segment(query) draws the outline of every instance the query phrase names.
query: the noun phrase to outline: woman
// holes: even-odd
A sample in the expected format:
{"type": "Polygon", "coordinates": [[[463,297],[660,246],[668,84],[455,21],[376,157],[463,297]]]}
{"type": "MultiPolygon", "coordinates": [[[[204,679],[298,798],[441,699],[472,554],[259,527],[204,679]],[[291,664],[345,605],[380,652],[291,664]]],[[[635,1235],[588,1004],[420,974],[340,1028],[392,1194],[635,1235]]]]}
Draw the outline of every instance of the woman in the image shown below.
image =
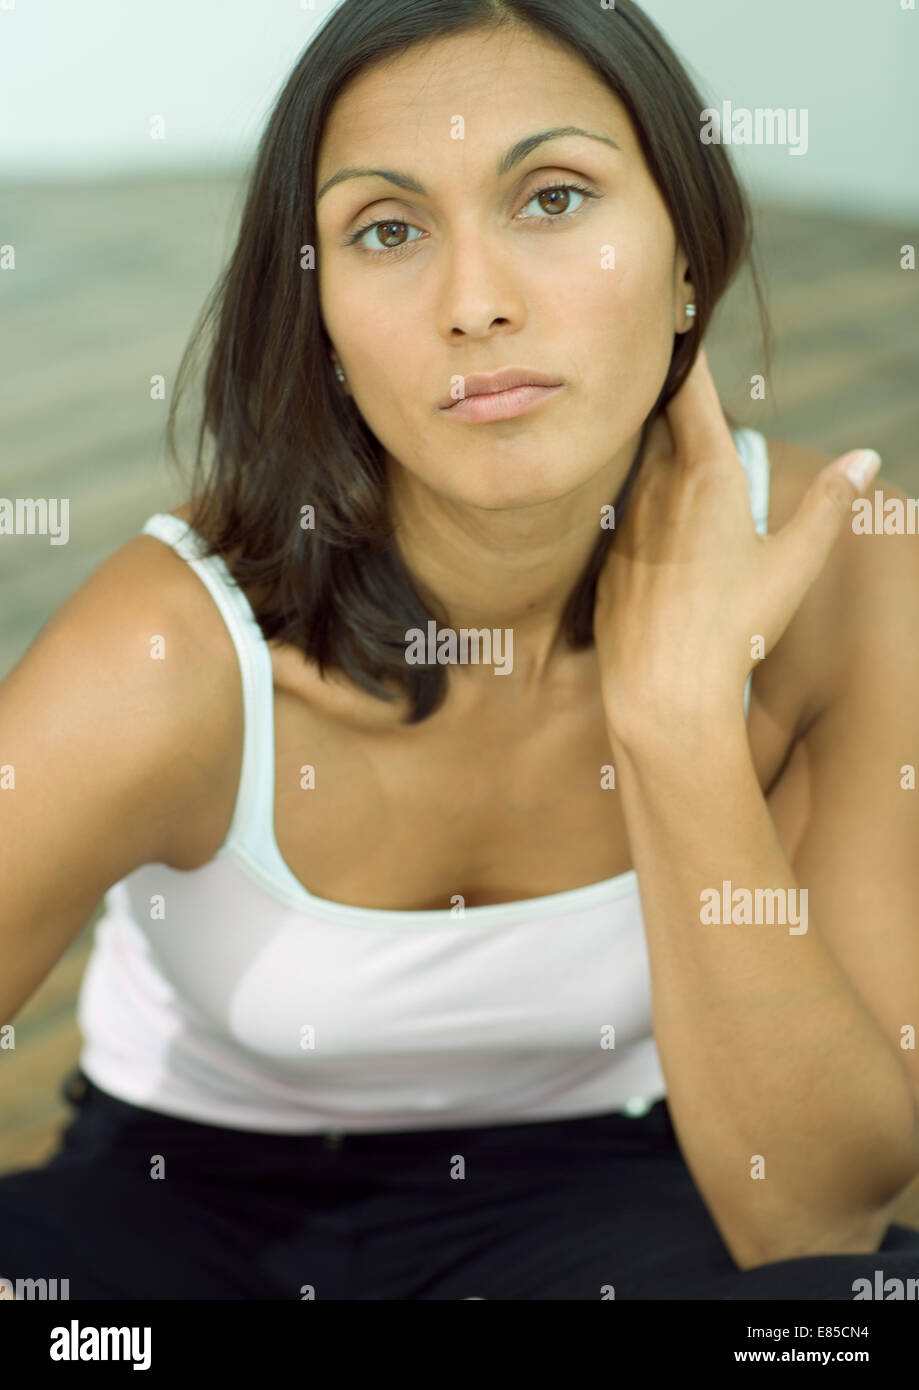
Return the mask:
{"type": "Polygon", "coordinates": [[[916,803],[897,781],[916,746],[918,657],[881,641],[916,625],[917,561],[902,542],[855,537],[850,515],[877,462],[858,450],[838,461],[727,426],[701,346],[716,303],[749,251],[749,213],[722,147],[699,141],[700,99],[668,46],[636,5],[346,0],[307,48],[281,94],[260,147],[236,249],[219,289],[191,502],[150,520],[57,614],[0,691],[7,760],[17,767],[17,823],[2,826],[16,866],[4,932],[3,1018],[12,1017],[108,892],[78,1008],[85,1043],[72,1096],[80,1110],[49,1165],[0,1178],[0,1272],[9,1280],[59,1270],[75,1298],[854,1298],[860,1276],[919,1277],[919,1233],[890,1222],[893,1202],[919,1171],[917,1055],[900,1041],[919,1015],[919,946],[914,928],[916,803]]]}

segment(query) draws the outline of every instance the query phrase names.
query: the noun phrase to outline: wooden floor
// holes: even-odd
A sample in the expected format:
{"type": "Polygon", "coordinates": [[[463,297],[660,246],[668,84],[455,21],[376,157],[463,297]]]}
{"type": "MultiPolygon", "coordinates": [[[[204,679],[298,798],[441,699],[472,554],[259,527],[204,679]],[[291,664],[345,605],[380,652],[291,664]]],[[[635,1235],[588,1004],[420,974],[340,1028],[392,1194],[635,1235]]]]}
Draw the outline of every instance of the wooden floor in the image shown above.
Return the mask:
{"type": "MultiPolygon", "coordinates": [[[[239,179],[201,175],[180,178],[4,189],[3,240],[15,247],[16,270],[0,272],[3,324],[1,497],[70,497],[70,544],[52,548],[42,536],[3,537],[0,543],[0,679],[14,666],[47,618],[100,562],[140,528],[151,512],[173,508],[187,496],[181,480],[166,472],[161,445],[167,402],[150,400],[150,377],[162,372],[170,392],[178,360],[194,319],[230,249],[243,186],[239,179]]],[[[765,403],[749,399],[750,377],[764,370],[746,283],[731,291],[709,340],[710,358],[725,406],[741,420],[768,434],[837,454],[866,444],[884,455],[884,475],[911,496],[919,496],[919,274],[900,270],[900,247],[910,240],[909,229],[760,207],[755,210],[777,341],[776,366],[765,403]]],[[[39,1163],[51,1153],[68,1112],[57,1091],[80,1053],[73,1004],[90,945],[92,922],[16,1018],[16,1049],[0,1049],[0,1172],[39,1163]]],[[[919,1227],[918,1183],[899,1208],[899,1218],[919,1227]]]]}

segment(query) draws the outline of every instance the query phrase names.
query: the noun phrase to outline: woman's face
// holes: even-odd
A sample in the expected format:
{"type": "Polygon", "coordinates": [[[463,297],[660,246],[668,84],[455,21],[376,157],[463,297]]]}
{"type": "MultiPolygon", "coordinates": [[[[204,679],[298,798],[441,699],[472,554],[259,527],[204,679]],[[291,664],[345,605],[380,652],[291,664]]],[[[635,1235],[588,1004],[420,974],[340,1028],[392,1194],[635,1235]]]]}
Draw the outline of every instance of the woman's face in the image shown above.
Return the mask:
{"type": "Polygon", "coordinates": [[[580,59],[529,30],[498,34],[477,31],[414,48],[382,68],[364,71],[340,94],[323,134],[317,170],[320,295],[323,320],[358,410],[386,451],[391,475],[402,467],[443,499],[489,510],[531,506],[562,498],[606,470],[612,488],[632,459],[623,460],[657,399],[671,362],[674,334],[690,327],[683,308],[694,296],[667,209],[648,171],[625,107],[580,59]],[[562,384],[526,414],[482,424],[439,408],[462,378],[507,367],[532,369],[562,384]],[[519,141],[562,126],[592,133],[541,141],[503,170],[499,167],[519,141]],[[401,187],[377,173],[343,179],[321,190],[338,171],[357,168],[392,171],[423,189],[401,187]],[[552,185],[570,185],[565,192],[539,193],[552,185]]]}

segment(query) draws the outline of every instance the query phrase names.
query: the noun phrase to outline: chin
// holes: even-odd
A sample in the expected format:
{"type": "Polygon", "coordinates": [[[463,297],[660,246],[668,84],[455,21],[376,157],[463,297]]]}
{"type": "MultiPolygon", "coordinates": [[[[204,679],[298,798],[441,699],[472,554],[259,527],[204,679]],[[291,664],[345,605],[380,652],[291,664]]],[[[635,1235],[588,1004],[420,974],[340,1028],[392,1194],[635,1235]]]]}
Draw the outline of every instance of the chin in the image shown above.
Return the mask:
{"type": "Polygon", "coordinates": [[[463,475],[461,488],[452,485],[446,495],[457,503],[487,511],[519,510],[555,502],[576,488],[578,480],[572,477],[559,476],[557,472],[552,476],[552,470],[545,470],[549,476],[534,477],[534,467],[499,473],[500,463],[490,465],[487,474],[473,480],[468,473],[463,475]]]}

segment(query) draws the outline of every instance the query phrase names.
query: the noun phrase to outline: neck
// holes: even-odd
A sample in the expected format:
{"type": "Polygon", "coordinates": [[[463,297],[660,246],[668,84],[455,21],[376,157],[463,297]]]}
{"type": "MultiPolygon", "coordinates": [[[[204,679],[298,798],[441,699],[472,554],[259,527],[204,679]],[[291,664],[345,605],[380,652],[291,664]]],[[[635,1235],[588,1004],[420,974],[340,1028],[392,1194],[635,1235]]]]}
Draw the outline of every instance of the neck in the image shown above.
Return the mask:
{"type": "MultiPolygon", "coordinates": [[[[432,491],[416,476],[387,457],[390,504],[398,547],[420,597],[437,613],[444,613],[449,628],[513,630],[513,674],[525,684],[539,685],[567,652],[562,623],[567,603],[598,542],[601,507],[615,500],[628,474],[640,442],[638,433],[596,474],[572,494],[527,508],[489,511],[456,503],[432,491]]],[[[659,417],[649,431],[643,457],[672,455],[672,439],[664,417],[659,417]]]]}

